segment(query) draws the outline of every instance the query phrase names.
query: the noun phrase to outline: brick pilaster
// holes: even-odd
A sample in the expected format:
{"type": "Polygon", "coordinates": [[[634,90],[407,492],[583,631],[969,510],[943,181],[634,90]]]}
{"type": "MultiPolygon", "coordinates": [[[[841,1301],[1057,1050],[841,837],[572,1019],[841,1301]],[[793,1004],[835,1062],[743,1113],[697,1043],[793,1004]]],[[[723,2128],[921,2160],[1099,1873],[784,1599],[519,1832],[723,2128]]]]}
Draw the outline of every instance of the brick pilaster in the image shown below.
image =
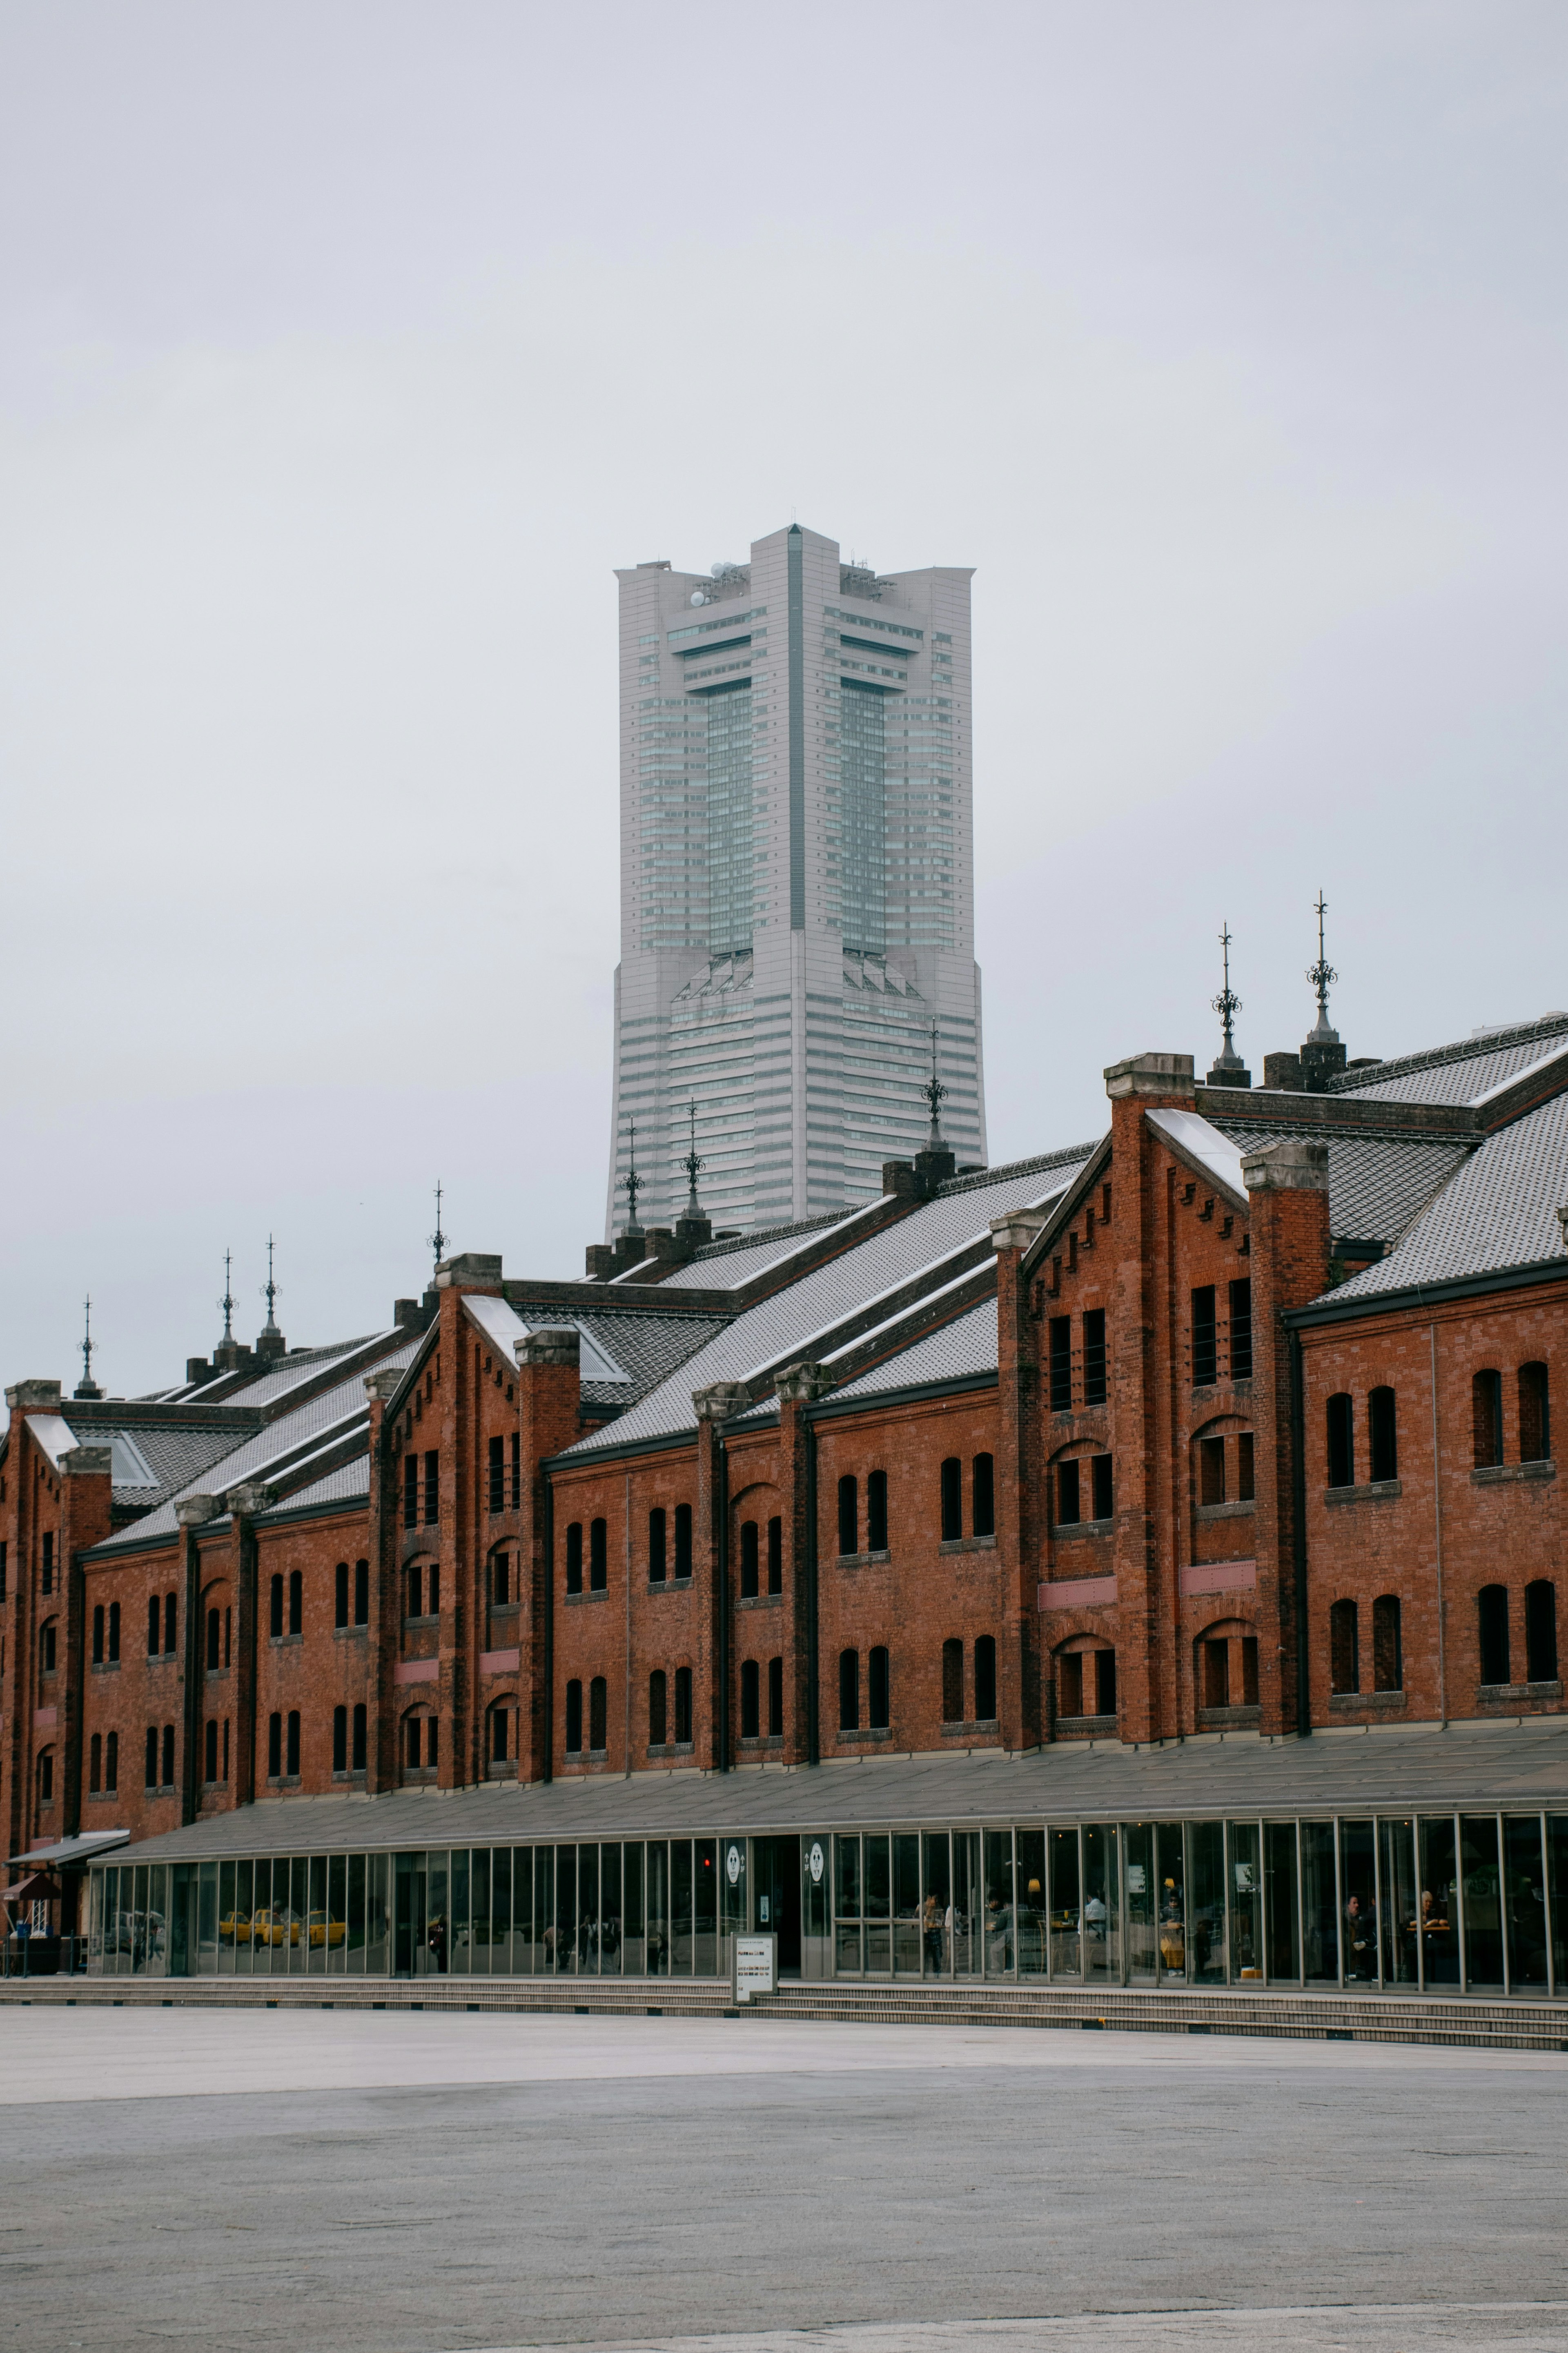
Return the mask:
{"type": "Polygon", "coordinates": [[[543,1463],[570,1446],[580,1433],[580,1337],[575,1328],[538,1329],[516,1343],[521,1500],[519,1566],[519,1780],[541,1782],[552,1777],[554,1734],[552,1698],[555,1575],[552,1495],[543,1463]]]}

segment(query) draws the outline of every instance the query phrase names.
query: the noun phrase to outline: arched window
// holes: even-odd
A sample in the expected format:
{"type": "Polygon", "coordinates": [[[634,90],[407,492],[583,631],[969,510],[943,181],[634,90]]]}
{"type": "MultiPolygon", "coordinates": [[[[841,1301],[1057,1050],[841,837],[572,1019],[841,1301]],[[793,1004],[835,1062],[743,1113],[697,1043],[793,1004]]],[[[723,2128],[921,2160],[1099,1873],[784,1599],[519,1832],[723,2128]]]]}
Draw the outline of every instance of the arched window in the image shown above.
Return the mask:
{"type": "Polygon", "coordinates": [[[1342,1599],[1332,1603],[1330,1611],[1331,1689],[1333,1694],[1352,1694],[1360,1691],[1358,1606],[1353,1599],[1342,1599]]]}
{"type": "Polygon", "coordinates": [[[1519,1398],[1520,1461],[1544,1461],[1552,1458],[1548,1368],[1544,1362],[1531,1362],[1520,1366],[1518,1378],[1519,1398]]]}
{"type": "Polygon", "coordinates": [[[1542,1578],[1527,1584],[1525,1593],[1526,1679],[1532,1683],[1555,1682],[1558,1677],[1558,1651],[1554,1583],[1542,1578]]]}
{"type": "Polygon", "coordinates": [[[583,1695],[581,1680],[572,1679],[566,1683],[565,1699],[565,1724],[564,1743],[567,1753],[573,1755],[580,1754],[583,1746],[583,1695]]]}
{"type": "Polygon", "coordinates": [[[165,1594],[163,1609],[163,1651],[165,1655],[173,1655],[177,1650],[177,1630],[178,1609],[177,1593],[172,1591],[165,1594]]]}
{"type": "Polygon", "coordinates": [[[944,1459],[941,1467],[940,1506],[942,1541],[958,1541],[963,1535],[962,1507],[962,1463],[958,1457],[944,1459]]]}
{"type": "Polygon", "coordinates": [[[664,1670],[654,1670],[649,1678],[648,1708],[648,1739],[651,1746],[666,1746],[668,1726],[667,1711],[667,1678],[664,1670]]]}
{"type": "Polygon", "coordinates": [[[1058,1526],[1077,1526],[1082,1520],[1081,1471],[1082,1463],[1079,1458],[1068,1457],[1058,1462],[1056,1487],[1056,1519],[1058,1526]]]}
{"type": "Polygon", "coordinates": [[[1395,1595],[1383,1595],[1373,1602],[1373,1662],[1374,1692],[1396,1692],[1403,1689],[1401,1602],[1395,1595]]]}
{"type": "Polygon", "coordinates": [[[1497,1583],[1482,1588],[1478,1597],[1478,1619],[1480,1681],[1483,1685],[1506,1685],[1510,1682],[1508,1594],[1505,1587],[1497,1583]]]}
{"type": "Polygon", "coordinates": [[[108,1643],[108,1660],[110,1663],[119,1663],[121,1652],[121,1606],[119,1601],[112,1601],[109,1608],[108,1643]]]}
{"type": "Polygon", "coordinates": [[[215,1718],[208,1718],[204,1728],[204,1779],[209,1785],[216,1784],[218,1778],[218,1721],[215,1718]]]}
{"type": "Polygon", "coordinates": [[[867,1476],[867,1546],[869,1551],[879,1552],[888,1550],[888,1482],[885,1471],[875,1470],[867,1476]]]}
{"type": "Polygon", "coordinates": [[[760,1737],[761,1725],[760,1674],[759,1664],[754,1659],[742,1662],[741,1672],[741,1731],[742,1739],[760,1737]]]}
{"type": "Polygon", "coordinates": [[[663,1507],[654,1507],[648,1513],[648,1579],[650,1583],[664,1583],[667,1576],[667,1515],[663,1507]]]}
{"type": "Polygon", "coordinates": [[[692,1513],[690,1504],[683,1503],[675,1506],[674,1533],[674,1573],[676,1580],[689,1579],[692,1574],[692,1513]]]}
{"type": "Polygon", "coordinates": [[[269,1592],[269,1634],[271,1639],[281,1640],[285,1630],[284,1602],[284,1579],[279,1572],[271,1576],[269,1592]]]}
{"type": "Polygon", "coordinates": [[[282,1717],[280,1713],[275,1712],[269,1715],[268,1740],[268,1778],[275,1781],[282,1777],[282,1717]]]}
{"type": "Polygon", "coordinates": [[[162,1737],[162,1787],[171,1788],[175,1785],[175,1728],[173,1723],[163,1725],[162,1737]]]}
{"type": "Polygon", "coordinates": [[[868,1727],[873,1730],[887,1729],[890,1726],[890,1668],[889,1652],[886,1647],[877,1646],[870,1651],[868,1661],[868,1727]]]}
{"type": "Polygon", "coordinates": [[[368,1625],[369,1614],[370,1583],[368,1559],[360,1559],[354,1563],[354,1587],[353,1622],[356,1627],[368,1625]]]}
{"type": "Polygon", "coordinates": [[[598,1676],[591,1680],[589,1699],[589,1748],[592,1753],[604,1754],[607,1746],[607,1684],[605,1677],[598,1676]]]}
{"type": "Polygon", "coordinates": [[[770,1737],[782,1737],[784,1731],[784,1661],[781,1655],[768,1661],[768,1714],[767,1731],[770,1737]]]}
{"type": "Polygon", "coordinates": [[[50,1674],[57,1671],[58,1621],[52,1619],[46,1621],[40,1630],[40,1666],[42,1673],[50,1674]]]}
{"type": "Polygon", "coordinates": [[[110,1731],[107,1736],[105,1746],[104,1788],[105,1794],[111,1795],[117,1793],[118,1782],[118,1732],[110,1731]]]}
{"type": "Polygon", "coordinates": [[[783,1525],[781,1516],[774,1515],[768,1521],[767,1567],[767,1590],[770,1595],[783,1594],[783,1525]]]}
{"type": "Polygon", "coordinates": [[[963,1669],[963,1643],[959,1638],[949,1638],[943,1641],[942,1659],[942,1720],[945,1725],[956,1725],[964,1721],[963,1669]]]}
{"type": "Polygon", "coordinates": [[[852,1475],[840,1476],[837,1485],[838,1552],[841,1556],[856,1555],[858,1548],[858,1491],[857,1479],[852,1475]]]}
{"type": "Polygon", "coordinates": [[[1369,1476],[1372,1482],[1391,1482],[1397,1478],[1397,1453],[1395,1393],[1392,1387],[1381,1386],[1370,1391],[1368,1398],[1368,1419],[1370,1455],[1369,1476]]]}
{"type": "Polygon", "coordinates": [[[363,1773],[366,1770],[367,1756],[367,1707],[365,1703],[358,1703],[353,1706],[352,1731],[352,1770],[355,1773],[363,1773]]]}
{"type": "Polygon", "coordinates": [[[149,1597],[148,1610],[148,1632],[147,1651],[150,1658],[158,1656],[160,1650],[161,1605],[159,1597],[155,1594],[149,1597]]]}
{"type": "Polygon", "coordinates": [[[506,1551],[498,1551],[490,1556],[488,1569],[489,1606],[493,1609],[505,1609],[512,1605],[512,1596],[510,1554],[506,1551]]]}
{"type": "Polygon", "coordinates": [[[1327,1402],[1327,1480],[1331,1489],[1354,1485],[1353,1406],[1350,1393],[1339,1393],[1330,1397],[1327,1402]]]}
{"type": "Polygon", "coordinates": [[[994,1458],[988,1451],[974,1456],[972,1466],[972,1534],[977,1537],[994,1535],[994,1458]]]}
{"type": "Polygon", "coordinates": [[[839,1730],[847,1732],[858,1732],[860,1722],[859,1675],[858,1651],[854,1649],[845,1649],[839,1657],[839,1730]]]}
{"type": "Polygon", "coordinates": [[[100,1794],[101,1789],[102,1760],[102,1743],[100,1734],[95,1733],[90,1737],[89,1751],[89,1790],[91,1795],[100,1794]]]}
{"type": "Polygon", "coordinates": [[[350,1622],[350,1569],[347,1561],[341,1561],[336,1566],[334,1575],[334,1626],[338,1629],[347,1628],[350,1622]]]}
{"type": "Polygon", "coordinates": [[[348,1742],[349,1733],[348,1710],[346,1704],[339,1704],[334,1708],[332,1728],[332,1769],[335,1774],[345,1774],[348,1769],[348,1742]]]}
{"type": "Polygon", "coordinates": [[[291,1635],[303,1634],[302,1572],[296,1568],[289,1574],[289,1630],[291,1635]]]}
{"type": "Polygon", "coordinates": [[[205,1619],[205,1666],[208,1672],[219,1672],[221,1659],[222,1626],[221,1611],[216,1606],[207,1608],[205,1619]]]}
{"type": "Polygon", "coordinates": [[[565,1590],[569,1596],[581,1594],[583,1590],[583,1529],[580,1522],[574,1522],[568,1525],[566,1531],[565,1572],[565,1590]]]}
{"type": "Polygon", "coordinates": [[[158,1787],[158,1732],[156,1726],[148,1725],[145,1737],[145,1787],[151,1791],[158,1787]]]}
{"type": "Polygon", "coordinates": [[[405,1775],[434,1773],[438,1762],[438,1720],[435,1715],[416,1709],[405,1717],[403,1726],[403,1770],[405,1775]]]}
{"type": "Polygon", "coordinates": [[[505,1766],[515,1761],[516,1750],[514,1729],[516,1719],[515,1703],[509,1698],[493,1701],[488,1711],[486,1753],[489,1764],[505,1766]]]}
{"type": "Polygon", "coordinates": [[[759,1593],[759,1529],[755,1521],[747,1521],[741,1526],[741,1596],[744,1599],[757,1598],[759,1593]]]}
{"type": "MultiPolygon", "coordinates": [[[[1057,1660],[1058,1715],[1089,1721],[1115,1718],[1117,1705],[1114,1649],[1098,1647],[1094,1637],[1078,1637],[1063,1647],[1057,1660]]],[[[1224,1704],[1204,1697],[1201,1672],[1205,1645],[1201,1640],[1197,1647],[1200,1672],[1200,1705],[1224,1704]]],[[[1224,1653],[1228,1647],[1222,1638],[1215,1647],[1224,1653]]]]}
{"type": "Polygon", "coordinates": [[[1084,1653],[1079,1651],[1063,1651],[1058,1659],[1058,1716],[1071,1719],[1081,1718],[1087,1712],[1085,1703],[1084,1674],[1084,1653]]]}
{"type": "Polygon", "coordinates": [[[607,1589],[607,1528],[605,1520],[601,1517],[592,1521],[590,1531],[589,1584],[591,1591],[601,1592],[607,1589]]]}
{"type": "Polygon", "coordinates": [[[1475,1373],[1472,1383],[1472,1409],[1475,1463],[1478,1468],[1501,1465],[1503,1459],[1502,1384],[1500,1372],[1494,1368],[1485,1368],[1475,1373]]]}
{"type": "Polygon", "coordinates": [[[993,1722],[997,1716],[996,1691],[996,1661],[994,1638],[985,1635],[976,1639],[973,1654],[975,1721],[993,1722]]]}
{"type": "Polygon", "coordinates": [[[1198,1501],[1201,1507],[1211,1507],[1226,1502],[1226,1445],[1224,1434],[1201,1438],[1197,1442],[1198,1473],[1198,1501]]]}
{"type": "Polygon", "coordinates": [[[693,1715],[692,1670],[688,1666],[680,1666],[675,1672],[675,1738],[677,1746],[690,1746],[694,1741],[693,1715]]]}
{"type": "Polygon", "coordinates": [[[286,1726],[286,1775],[297,1778],[300,1773],[300,1713],[297,1710],[288,1712],[286,1726]]]}

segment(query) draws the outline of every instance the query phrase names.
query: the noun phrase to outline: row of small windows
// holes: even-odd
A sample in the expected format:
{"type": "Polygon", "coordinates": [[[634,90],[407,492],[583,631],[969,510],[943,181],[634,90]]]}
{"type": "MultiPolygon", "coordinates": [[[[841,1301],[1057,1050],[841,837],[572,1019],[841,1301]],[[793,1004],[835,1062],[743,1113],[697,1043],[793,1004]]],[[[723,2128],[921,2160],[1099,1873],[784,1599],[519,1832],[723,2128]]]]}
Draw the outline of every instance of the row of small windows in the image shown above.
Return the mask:
{"type": "MultiPolygon", "coordinates": [[[[1105,1310],[1087,1310],[1079,1319],[1081,1345],[1079,1363],[1079,1402],[1086,1408],[1106,1402],[1108,1370],[1105,1310]]],[[[1048,1388],[1051,1410],[1059,1412],[1071,1410],[1074,1403],[1073,1358],[1073,1317],[1063,1315],[1049,1319],[1047,1338],[1048,1388]]]]}
{"type": "MultiPolygon", "coordinates": [[[[368,1712],[366,1704],[359,1703],[351,1707],[342,1704],[334,1708],[332,1722],[332,1770],[334,1774],[363,1773],[367,1768],[368,1712]]],[[[269,1715],[268,1732],[268,1779],[299,1778],[301,1769],[301,1718],[300,1711],[274,1712],[269,1715]]],[[[214,1769],[216,1722],[210,1720],[206,1725],[208,1780],[220,1778],[214,1769]]],[[[227,1725],[224,1725],[223,1779],[227,1779],[227,1725]]]]}
{"type": "Polygon", "coordinates": [[[501,1436],[490,1437],[488,1448],[488,1504],[492,1514],[509,1507],[517,1510],[521,1502],[521,1440],[519,1432],[510,1434],[509,1461],[507,1442],[501,1436]]]}
{"type": "Polygon", "coordinates": [[[439,1450],[432,1450],[422,1454],[411,1451],[404,1457],[404,1526],[407,1528],[437,1522],[439,1515],[439,1450]]]}
{"type": "Polygon", "coordinates": [[[1212,1387],[1220,1379],[1222,1356],[1227,1376],[1232,1381],[1250,1380],[1253,1372],[1252,1303],[1250,1279],[1232,1281],[1227,1286],[1228,1319],[1222,1335],[1217,1311],[1218,1291],[1215,1285],[1194,1287],[1191,1293],[1191,1377],[1194,1388],[1212,1387]]]}
{"type": "Polygon", "coordinates": [[[154,1594],[149,1598],[148,1617],[147,1654],[150,1658],[175,1653],[177,1646],[178,1609],[176,1592],[170,1591],[162,1598],[154,1594]]]}
{"type": "Polygon", "coordinates": [[[92,1618],[91,1657],[93,1665],[119,1663],[121,1652],[121,1604],[113,1601],[105,1607],[101,1604],[95,1606],[92,1618]]]}

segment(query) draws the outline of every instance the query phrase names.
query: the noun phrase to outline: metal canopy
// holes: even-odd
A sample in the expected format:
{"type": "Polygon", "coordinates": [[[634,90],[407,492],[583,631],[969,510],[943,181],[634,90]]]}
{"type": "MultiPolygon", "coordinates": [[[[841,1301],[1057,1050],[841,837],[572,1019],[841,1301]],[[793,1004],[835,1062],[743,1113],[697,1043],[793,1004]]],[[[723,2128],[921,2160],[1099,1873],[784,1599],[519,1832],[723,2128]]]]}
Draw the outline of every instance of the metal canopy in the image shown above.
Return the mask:
{"type": "Polygon", "coordinates": [[[13,1866],[56,1864],[58,1868],[88,1862],[128,1842],[131,1835],[128,1829],[121,1828],[65,1838],[56,1842],[31,1849],[8,1860],[13,1866]]]}

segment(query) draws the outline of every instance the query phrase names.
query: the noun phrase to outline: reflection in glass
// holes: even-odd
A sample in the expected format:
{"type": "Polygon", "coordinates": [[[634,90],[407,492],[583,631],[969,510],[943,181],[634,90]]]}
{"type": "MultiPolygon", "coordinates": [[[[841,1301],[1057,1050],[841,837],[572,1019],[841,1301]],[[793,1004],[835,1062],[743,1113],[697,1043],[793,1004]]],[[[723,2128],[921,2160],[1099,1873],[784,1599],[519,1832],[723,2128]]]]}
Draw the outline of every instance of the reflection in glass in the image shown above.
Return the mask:
{"type": "Polygon", "coordinates": [[[1082,1956],[1085,1978],[1120,1981],[1121,1965],[1120,1909],[1120,1878],[1117,1826],[1091,1824],[1083,1828],[1084,1904],[1082,1956]]]}
{"type": "Polygon", "coordinates": [[[646,1851],[646,1877],[647,1972],[650,1976],[668,1975],[669,1970],[670,1934],[668,1849],[666,1841],[648,1842],[646,1851]]]}
{"type": "Polygon", "coordinates": [[[899,1833],[892,1838],[894,1942],[894,1968],[900,1975],[919,1975],[921,1968],[921,1924],[920,1874],[920,1841],[917,1833],[899,1833]]]}
{"type": "Polygon", "coordinates": [[[1261,1929],[1261,1889],[1258,1825],[1253,1821],[1238,1821],[1229,1825],[1229,1852],[1230,1948],[1232,1974],[1236,1981],[1258,1980],[1263,1978],[1263,1951],[1261,1929]]]}
{"type": "Polygon", "coordinates": [[[694,1850],[693,1893],[693,1968],[699,1976],[713,1976],[718,1972],[719,1877],[717,1841],[710,1839],[696,1841],[694,1850]]]}
{"type": "Polygon", "coordinates": [[[692,1968],[693,1917],[692,1913],[692,1847],[689,1839],[671,1841],[672,1975],[690,1976],[692,1968]]]}
{"type": "Polygon", "coordinates": [[[864,1967],[861,1923],[861,1843],[858,1834],[836,1834],[833,1841],[835,1883],[835,1939],[836,1967],[842,1973],[859,1973],[864,1967]]]}
{"type": "Polygon", "coordinates": [[[1050,1878],[1049,1891],[1052,1978],[1078,1978],[1081,1973],[1080,1926],[1080,1892],[1079,1835],[1077,1829],[1054,1828],[1049,1834],[1050,1878]]]}
{"type": "Polygon", "coordinates": [[[1458,1985],[1460,1981],[1455,1827],[1451,1817],[1421,1817],[1419,1824],[1420,1861],[1419,1921],[1425,1985],[1458,1985]]]}
{"type": "Polygon", "coordinates": [[[1017,1964],[1021,1975],[1044,1977],[1047,1973],[1048,1919],[1046,1899],[1046,1870],[1044,1832],[1037,1829],[1019,1829],[1016,1833],[1016,1858],[1017,1964]]]}
{"type": "Polygon", "coordinates": [[[1265,1823],[1263,1833],[1265,1904],[1268,1975],[1275,1982],[1299,1982],[1301,1971],[1298,1905],[1297,1833],[1295,1821],[1265,1823]]]}
{"type": "Polygon", "coordinates": [[[980,1840],[977,1831],[953,1831],[952,1842],[953,1888],[951,1941],[955,1976],[962,1978],[978,1975],[981,1966],[979,1923],[982,1905],[980,1880],[980,1840]]]}
{"type": "Polygon", "coordinates": [[[1126,1864],[1126,1926],[1129,1981],[1135,1983],[1155,1982],[1158,1964],[1156,1883],[1153,1829],[1151,1823],[1134,1823],[1125,1827],[1126,1864]]]}
{"type": "Polygon", "coordinates": [[[1224,1983],[1226,1977],[1226,1921],[1224,1832],[1222,1823],[1191,1823],[1188,1830],[1189,1981],[1200,1984],[1224,1983]]]}
{"type": "Polygon", "coordinates": [[[1544,1989],[1547,1985],[1547,1932],[1541,1817],[1535,1815],[1503,1818],[1504,1900],[1510,1989],[1544,1989]]]}
{"type": "MultiPolygon", "coordinates": [[[[489,1968],[493,1974],[516,1975],[518,1965],[512,1954],[511,1916],[513,1850],[499,1847],[492,1853],[489,1925],[489,1968]]],[[[526,1867],[526,1852],[521,1859],[526,1867]]]]}
{"type": "Polygon", "coordinates": [[[647,1972],[644,1897],[644,1851],[640,1842],[630,1842],[624,1848],[623,1940],[623,1968],[626,1975],[638,1976],[647,1972]]]}
{"type": "Polygon", "coordinates": [[[555,1849],[555,1902],[549,1961],[553,1975],[572,1973],[575,1962],[577,1907],[576,1869],[577,1850],[574,1844],[563,1843],[555,1849]]]}
{"type": "Polygon", "coordinates": [[[1160,1975],[1162,1983],[1184,1982],[1186,1970],[1185,1861],[1183,1825],[1179,1822],[1159,1822],[1155,1831],[1160,1975]]]}
{"type": "Polygon", "coordinates": [[[607,1843],[601,1848],[599,1966],[601,1974],[621,1974],[623,1933],[621,1884],[622,1850],[618,1843],[607,1843]]]}
{"type": "Polygon", "coordinates": [[[1460,1825],[1460,1869],[1463,1906],[1466,1979],[1468,1987],[1500,1987],[1504,1982],[1498,1826],[1495,1815],[1461,1817],[1460,1825]]]}
{"type": "Polygon", "coordinates": [[[1014,1906],[1013,1840],[1011,1831],[987,1831],[984,1834],[984,1970],[987,1977],[1011,1976],[1014,1964],[1014,1906]]]}
{"type": "Polygon", "coordinates": [[[928,1978],[951,1975],[951,1865],[949,1838],[947,1832],[927,1833],[924,1839],[924,1893],[922,1913],[922,1968],[928,1978]]]}
{"type": "Polygon", "coordinates": [[[1407,1820],[1385,1820],[1380,1824],[1384,1978],[1386,1984],[1414,1985],[1417,1979],[1418,1915],[1415,1879],[1414,1823],[1407,1820]]]}
{"type": "Polygon", "coordinates": [[[863,1841],[864,1906],[866,1920],[865,1970],[869,1974],[890,1974],[891,1963],[891,1866],[889,1838],[884,1834],[868,1834],[863,1841]]]}
{"type": "Polygon", "coordinates": [[[1568,1816],[1557,1815],[1545,1818],[1546,1846],[1554,1984],[1560,1996],[1568,1986],[1568,1816]]]}
{"type": "Polygon", "coordinates": [[[1300,1824],[1303,1936],[1306,1978],[1309,1982],[1339,1984],[1339,1903],[1333,1823],[1309,1820],[1300,1824]]]}
{"type": "Polygon", "coordinates": [[[1374,1984],[1378,1981],[1378,1926],[1373,1824],[1369,1820],[1342,1821],[1340,1828],[1342,1983],[1374,1984]]]}

